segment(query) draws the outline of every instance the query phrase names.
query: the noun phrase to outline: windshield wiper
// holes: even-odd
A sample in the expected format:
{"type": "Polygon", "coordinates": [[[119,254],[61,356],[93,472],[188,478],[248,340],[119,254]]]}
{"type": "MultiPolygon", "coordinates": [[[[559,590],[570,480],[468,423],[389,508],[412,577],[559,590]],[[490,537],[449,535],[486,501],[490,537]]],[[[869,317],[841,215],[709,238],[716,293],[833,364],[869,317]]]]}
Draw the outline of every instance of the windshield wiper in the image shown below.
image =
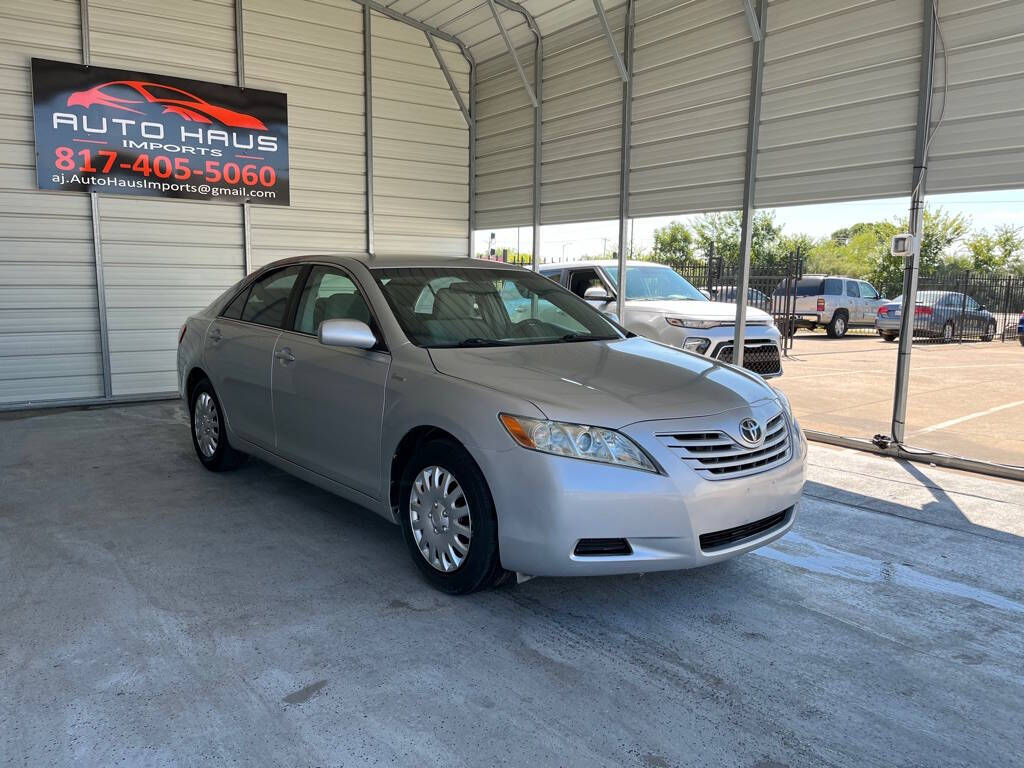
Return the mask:
{"type": "Polygon", "coordinates": [[[613,340],[617,337],[602,336],[600,335],[588,334],[570,333],[562,336],[560,340],[564,342],[581,341],[598,341],[613,340]]]}
{"type": "Polygon", "coordinates": [[[471,337],[462,340],[452,345],[445,345],[455,347],[474,347],[497,346],[511,346],[517,343],[495,339],[489,339],[478,337],[471,337]]]}

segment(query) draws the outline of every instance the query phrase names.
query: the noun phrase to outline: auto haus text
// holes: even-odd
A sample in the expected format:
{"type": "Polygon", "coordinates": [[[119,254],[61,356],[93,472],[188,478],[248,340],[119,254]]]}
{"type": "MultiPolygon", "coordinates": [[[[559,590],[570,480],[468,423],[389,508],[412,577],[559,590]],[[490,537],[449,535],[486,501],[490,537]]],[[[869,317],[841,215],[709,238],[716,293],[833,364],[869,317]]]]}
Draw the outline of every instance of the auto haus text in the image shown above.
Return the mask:
{"type": "Polygon", "coordinates": [[[52,116],[53,130],[68,128],[77,133],[119,140],[123,148],[135,150],[160,151],[170,153],[222,157],[226,149],[243,150],[256,150],[269,153],[278,152],[278,137],[245,131],[180,126],[180,133],[169,135],[162,123],[121,118],[98,118],[56,111],[52,116]]]}

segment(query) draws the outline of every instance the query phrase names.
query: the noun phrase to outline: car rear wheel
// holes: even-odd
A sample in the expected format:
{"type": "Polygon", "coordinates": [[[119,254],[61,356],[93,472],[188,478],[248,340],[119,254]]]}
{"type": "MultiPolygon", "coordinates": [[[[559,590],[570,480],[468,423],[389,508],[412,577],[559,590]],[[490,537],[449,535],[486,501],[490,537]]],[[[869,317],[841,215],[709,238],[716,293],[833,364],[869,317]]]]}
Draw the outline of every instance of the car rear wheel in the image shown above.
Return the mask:
{"type": "Polygon", "coordinates": [[[507,575],[500,563],[495,509],[485,478],[473,459],[459,444],[446,440],[434,440],[420,446],[404,468],[399,495],[399,510],[403,536],[416,566],[432,586],[450,594],[466,594],[492,586],[507,575]]]}
{"type": "Polygon", "coordinates": [[[894,342],[897,338],[899,334],[893,333],[880,333],[881,337],[887,342],[894,342]]]}
{"type": "Polygon", "coordinates": [[[994,322],[989,322],[986,329],[986,331],[981,337],[982,342],[990,342],[994,339],[996,332],[996,326],[994,322]]]}
{"type": "Polygon", "coordinates": [[[234,449],[230,444],[226,433],[222,409],[211,384],[208,379],[203,378],[194,385],[190,395],[191,430],[193,443],[197,456],[205,468],[212,471],[223,471],[237,467],[246,460],[247,455],[234,449]]]}
{"type": "Polygon", "coordinates": [[[848,327],[848,318],[845,312],[841,311],[836,311],[826,329],[828,337],[835,338],[840,338],[846,335],[848,327]]]}

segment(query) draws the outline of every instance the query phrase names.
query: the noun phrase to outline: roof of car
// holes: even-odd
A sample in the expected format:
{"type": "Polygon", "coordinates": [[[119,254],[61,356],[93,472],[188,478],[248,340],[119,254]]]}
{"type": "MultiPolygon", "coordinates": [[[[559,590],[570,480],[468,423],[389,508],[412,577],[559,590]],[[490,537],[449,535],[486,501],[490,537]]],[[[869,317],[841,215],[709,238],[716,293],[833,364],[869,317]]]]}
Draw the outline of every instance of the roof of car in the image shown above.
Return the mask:
{"type": "Polygon", "coordinates": [[[520,266],[501,262],[462,257],[397,255],[373,255],[363,252],[354,253],[311,254],[278,260],[269,264],[264,268],[275,267],[298,263],[319,262],[330,262],[342,265],[353,262],[358,262],[371,269],[393,267],[417,267],[421,268],[444,267],[467,268],[506,268],[513,269],[520,266]]]}
{"type": "MultiPolygon", "coordinates": [[[[562,269],[572,269],[582,267],[596,267],[600,266],[611,267],[617,267],[618,263],[617,259],[602,259],[600,260],[591,260],[561,263],[542,263],[538,266],[540,270],[562,269]]],[[[636,260],[627,260],[627,266],[647,266],[664,267],[671,268],[667,265],[655,262],[636,260]]]]}

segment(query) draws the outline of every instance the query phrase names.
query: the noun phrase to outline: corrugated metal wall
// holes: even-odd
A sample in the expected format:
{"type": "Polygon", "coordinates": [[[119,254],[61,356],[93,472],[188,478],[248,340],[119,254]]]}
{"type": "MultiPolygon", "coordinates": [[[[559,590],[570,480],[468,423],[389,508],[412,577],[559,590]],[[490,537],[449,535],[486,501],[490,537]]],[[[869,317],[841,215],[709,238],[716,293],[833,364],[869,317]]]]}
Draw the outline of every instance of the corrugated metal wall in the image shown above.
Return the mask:
{"type": "MultiPolygon", "coordinates": [[[[949,92],[945,118],[931,147],[927,187],[932,193],[982,189],[1017,188],[1024,186],[1024,0],[942,0],[939,5],[940,19],[949,53],[949,92]]],[[[942,57],[936,61],[936,113],[942,99],[942,57]]]]}
{"type": "Polygon", "coordinates": [[[636,13],[631,168],[629,212],[631,216],[665,215],[740,207],[742,197],[752,46],[749,26],[740,0],[702,0],[696,3],[679,0],[638,0],[636,13]]]}
{"type": "MultiPolygon", "coordinates": [[[[373,144],[375,254],[421,254],[465,256],[469,247],[468,199],[469,129],[423,32],[374,12],[371,23],[373,144]]],[[[469,101],[469,63],[459,54],[453,54],[454,46],[441,40],[436,42],[466,105],[469,101]]]]}
{"type": "Polygon", "coordinates": [[[812,4],[802,0],[776,0],[769,5],[756,197],[758,206],[910,195],[920,71],[923,3],[918,0],[821,0],[812,4]]]}
{"type": "MultiPolygon", "coordinates": [[[[533,177],[534,111],[510,55],[506,53],[478,65],[476,102],[476,199],[475,203],[476,225],[479,229],[510,226],[529,226],[533,221],[533,177]]],[[[531,84],[535,81],[533,44],[516,49],[531,84]]]]}
{"type": "Polygon", "coordinates": [[[365,133],[364,124],[362,7],[346,0],[325,3],[318,0],[245,0],[243,21],[246,85],[288,94],[290,185],[291,204],[287,207],[251,205],[252,259],[254,269],[278,258],[313,252],[348,252],[365,250],[366,237],[365,202],[365,133]]]}
{"type": "MultiPolygon", "coordinates": [[[[243,275],[244,267],[240,208],[232,204],[99,195],[99,204],[110,349],[112,393],[117,396],[173,391],[176,387],[176,335],[184,318],[205,305],[243,275]]],[[[129,68],[234,85],[236,81],[235,64],[234,6],[231,0],[195,0],[188,4],[187,13],[160,0],[90,0],[91,55],[93,65],[129,68]]]]}
{"type": "Polygon", "coordinates": [[[70,397],[95,397],[103,394],[90,206],[88,196],[41,192],[36,189],[29,62],[32,56],[81,61],[80,32],[77,3],[42,1],[30,3],[4,2],[0,7],[0,404],[70,397]]]}

